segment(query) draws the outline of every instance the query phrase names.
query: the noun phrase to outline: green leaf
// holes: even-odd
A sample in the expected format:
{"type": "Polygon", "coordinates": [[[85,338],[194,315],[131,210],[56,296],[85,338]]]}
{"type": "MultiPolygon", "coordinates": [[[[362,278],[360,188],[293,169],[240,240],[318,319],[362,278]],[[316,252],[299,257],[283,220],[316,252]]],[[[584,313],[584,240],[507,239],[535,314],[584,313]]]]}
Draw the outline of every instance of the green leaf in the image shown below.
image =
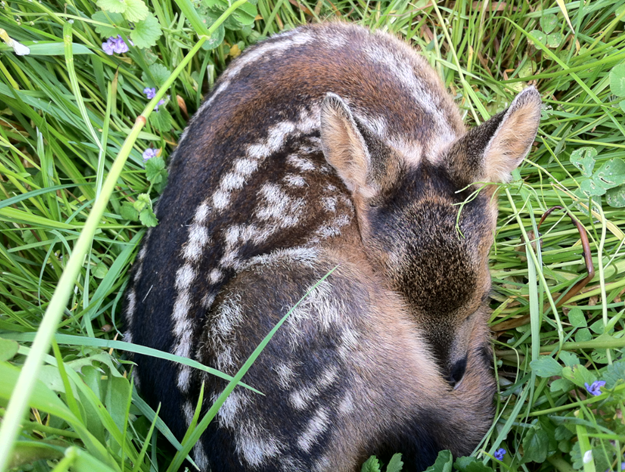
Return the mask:
{"type": "Polygon", "coordinates": [[[584,176],[589,177],[591,176],[595,163],[596,159],[595,159],[598,153],[596,149],[592,147],[583,147],[577,149],[573,151],[569,159],[572,164],[579,169],[584,176]]]}
{"type": "Polygon", "coordinates": [[[125,0],[127,7],[126,11],[124,13],[125,18],[130,21],[135,22],[139,21],[144,20],[148,17],[149,11],[143,0],[125,0]]]}
{"type": "Polygon", "coordinates": [[[546,45],[547,41],[547,35],[544,33],[538,30],[534,30],[529,33],[538,41],[538,42],[544,45],[546,45]]]}
{"type": "Polygon", "coordinates": [[[146,176],[149,181],[155,184],[160,183],[164,177],[163,172],[165,168],[165,163],[162,157],[157,156],[148,160],[145,165],[146,171],[146,176]]]}
{"type": "Polygon", "coordinates": [[[603,334],[605,328],[603,322],[603,320],[597,320],[590,326],[590,330],[595,333],[598,334],[603,334]]]}
{"type": "Polygon", "coordinates": [[[562,377],[563,377],[571,381],[576,385],[581,388],[585,388],[585,383],[591,384],[597,380],[596,376],[587,369],[587,368],[580,364],[570,367],[564,367],[562,370],[562,377]]]}
{"type": "Polygon", "coordinates": [[[145,48],[156,45],[156,42],[162,34],[160,24],[151,12],[145,19],[136,23],[135,28],[130,35],[132,40],[137,47],[141,48],[145,48]]]}
{"type": "Polygon", "coordinates": [[[362,465],[361,472],[381,472],[380,465],[378,460],[376,456],[372,456],[362,465]]]}
{"type": "MultiPolygon", "coordinates": [[[[211,50],[216,48],[223,42],[225,35],[225,28],[222,23],[213,33],[209,39],[205,41],[201,48],[204,50],[211,50]]],[[[210,14],[204,14],[206,15],[201,15],[202,21],[206,26],[208,29],[213,25],[217,18],[209,15],[210,14]]]]}
{"type": "Polygon", "coordinates": [[[453,456],[449,450],[444,450],[439,452],[436,460],[433,465],[427,468],[424,472],[451,472],[453,464],[453,456]]]}
{"type": "Polygon", "coordinates": [[[146,72],[142,73],[142,80],[147,87],[151,87],[160,88],[171,75],[171,71],[166,67],[159,63],[155,63],[149,66],[149,70],[154,80],[154,82],[146,72]]]}
{"type": "Polygon", "coordinates": [[[542,377],[550,377],[560,375],[562,371],[561,365],[554,359],[550,357],[546,356],[542,356],[535,360],[530,363],[531,368],[537,376],[542,377]]]}
{"type": "Polygon", "coordinates": [[[613,94],[621,97],[625,97],[625,64],[619,64],[613,68],[610,72],[609,76],[610,80],[610,89],[613,94]]]}
{"type": "Polygon", "coordinates": [[[0,338],[0,361],[7,361],[13,358],[18,351],[20,345],[16,341],[4,339],[0,338]]]}
{"type": "Polygon", "coordinates": [[[606,383],[605,388],[610,389],[614,388],[617,384],[625,382],[625,361],[619,360],[608,366],[602,378],[606,383]]]}
{"type": "Polygon", "coordinates": [[[63,452],[67,444],[60,441],[55,441],[55,444],[49,444],[45,442],[23,441],[16,441],[13,448],[12,457],[8,465],[8,469],[18,468],[21,470],[30,470],[19,466],[30,464],[40,460],[56,460],[60,459],[64,456],[63,452]]]}
{"type": "Polygon", "coordinates": [[[620,185],[625,184],[625,161],[618,158],[613,158],[603,164],[599,170],[595,172],[594,179],[596,183],[606,190],[620,185]]]}
{"type": "Polygon", "coordinates": [[[575,334],[575,341],[578,342],[584,342],[592,340],[592,334],[591,334],[589,329],[585,328],[583,328],[578,330],[575,334]]]}
{"type": "Polygon", "coordinates": [[[556,27],[558,23],[557,15],[553,14],[546,14],[540,17],[540,25],[542,30],[547,34],[552,32],[556,27]]]}
{"type": "Polygon", "coordinates": [[[118,28],[118,25],[124,25],[125,21],[122,15],[118,13],[108,13],[108,18],[106,12],[100,11],[92,15],[92,20],[102,23],[108,26],[96,25],[95,28],[96,31],[102,38],[107,39],[110,37],[115,37],[121,34],[122,30],[118,28]]]}
{"type": "Polygon", "coordinates": [[[547,36],[547,46],[551,48],[557,48],[564,40],[564,35],[559,32],[555,32],[550,34],[547,36]]]}
{"type": "Polygon", "coordinates": [[[392,457],[388,465],[387,464],[386,472],[401,472],[403,467],[403,463],[401,460],[401,456],[403,456],[399,453],[395,453],[392,457]]]}
{"type": "Polygon", "coordinates": [[[150,115],[149,120],[150,123],[153,127],[162,132],[166,132],[170,130],[172,126],[173,121],[171,115],[164,106],[161,106],[158,112],[154,112],[150,115]]]}
{"type": "Polygon", "coordinates": [[[527,432],[523,440],[523,448],[524,452],[523,457],[523,463],[532,462],[542,463],[546,460],[549,447],[549,436],[540,425],[533,425],[527,432]]]}
{"type": "Polygon", "coordinates": [[[624,114],[625,112],[625,100],[621,101],[620,100],[619,105],[620,107],[624,114]]]}
{"type": "Polygon", "coordinates": [[[493,472],[493,469],[485,465],[474,457],[459,457],[455,462],[453,466],[456,471],[463,472],[493,472]]]}
{"type": "Polygon", "coordinates": [[[124,13],[127,8],[127,3],[123,0],[98,0],[97,5],[103,10],[114,13],[124,13]]]}
{"type": "Polygon", "coordinates": [[[130,221],[138,221],[139,214],[132,204],[127,203],[123,203],[120,209],[120,214],[123,219],[130,221]]]}
{"type": "Polygon", "coordinates": [[[108,267],[103,263],[100,263],[96,265],[96,266],[92,272],[92,273],[95,278],[102,279],[107,275],[108,271],[108,267]]]}
{"type": "Polygon", "coordinates": [[[566,426],[562,425],[561,425],[557,427],[556,428],[554,434],[555,439],[558,441],[566,440],[567,441],[574,437],[575,435],[574,433],[569,430],[566,426]]]}
{"type": "Polygon", "coordinates": [[[574,384],[568,380],[566,379],[561,378],[553,381],[550,385],[550,392],[568,392],[573,388],[574,384]]]}
{"type": "Polygon", "coordinates": [[[567,366],[572,367],[572,366],[580,364],[579,357],[578,359],[577,355],[571,352],[566,351],[562,351],[559,355],[559,359],[567,366]]]}
{"type": "Polygon", "coordinates": [[[587,322],[583,312],[580,308],[575,307],[570,310],[568,315],[569,321],[573,327],[579,328],[580,327],[587,327],[587,322]]]}
{"type": "Polygon", "coordinates": [[[606,192],[606,201],[611,207],[618,208],[625,208],[625,185],[622,185],[611,189],[606,192]]]}
{"type": "Polygon", "coordinates": [[[258,15],[257,8],[254,4],[248,2],[239,7],[237,10],[235,10],[232,16],[235,19],[244,26],[253,24],[256,16],[258,15]]]}
{"type": "Polygon", "coordinates": [[[158,220],[153,212],[151,208],[146,208],[140,212],[139,216],[140,220],[145,226],[150,227],[154,227],[158,224],[158,220]]]}
{"type": "Polygon", "coordinates": [[[107,384],[107,390],[105,400],[104,402],[107,410],[115,423],[122,431],[127,420],[126,413],[126,407],[128,399],[130,395],[130,385],[127,379],[123,377],[112,377],[107,384]]]}
{"type": "Polygon", "coordinates": [[[148,194],[144,193],[140,194],[139,194],[137,199],[133,204],[134,209],[138,212],[142,211],[146,208],[151,209],[152,205],[151,200],[148,194]]]}
{"type": "Polygon", "coordinates": [[[606,189],[599,184],[594,178],[588,178],[590,179],[585,179],[580,182],[580,188],[586,195],[591,196],[601,196],[606,193],[606,189]]]}

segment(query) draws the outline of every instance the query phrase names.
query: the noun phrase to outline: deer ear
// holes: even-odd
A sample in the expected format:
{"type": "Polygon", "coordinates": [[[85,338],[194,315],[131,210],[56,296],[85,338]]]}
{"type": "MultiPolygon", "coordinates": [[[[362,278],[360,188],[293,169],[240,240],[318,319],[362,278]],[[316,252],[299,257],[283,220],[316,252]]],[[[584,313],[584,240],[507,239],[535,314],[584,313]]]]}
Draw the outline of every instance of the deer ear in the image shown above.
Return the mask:
{"type": "Polygon", "coordinates": [[[541,113],[541,99],[537,90],[533,87],[529,87],[517,95],[508,109],[479,126],[471,130],[453,145],[447,159],[451,172],[459,181],[467,184],[475,181],[506,182],[510,179],[511,172],[519,165],[529,152],[537,132],[541,113]]]}
{"type": "Polygon", "coordinates": [[[366,198],[374,196],[377,190],[368,178],[371,166],[371,158],[367,144],[347,104],[337,95],[328,92],[322,104],[320,130],[322,149],[327,161],[333,166],[349,190],[366,198]]]}

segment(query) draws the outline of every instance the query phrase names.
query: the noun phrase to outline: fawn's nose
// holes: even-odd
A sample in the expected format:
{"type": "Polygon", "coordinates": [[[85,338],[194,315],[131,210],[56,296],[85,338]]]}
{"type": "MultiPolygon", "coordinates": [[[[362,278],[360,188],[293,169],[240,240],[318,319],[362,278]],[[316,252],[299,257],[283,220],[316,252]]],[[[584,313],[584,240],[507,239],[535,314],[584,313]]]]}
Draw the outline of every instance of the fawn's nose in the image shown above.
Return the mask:
{"type": "Polygon", "coordinates": [[[463,358],[458,360],[451,364],[448,377],[448,383],[455,389],[460,383],[464,375],[466,370],[467,360],[467,354],[463,358]]]}

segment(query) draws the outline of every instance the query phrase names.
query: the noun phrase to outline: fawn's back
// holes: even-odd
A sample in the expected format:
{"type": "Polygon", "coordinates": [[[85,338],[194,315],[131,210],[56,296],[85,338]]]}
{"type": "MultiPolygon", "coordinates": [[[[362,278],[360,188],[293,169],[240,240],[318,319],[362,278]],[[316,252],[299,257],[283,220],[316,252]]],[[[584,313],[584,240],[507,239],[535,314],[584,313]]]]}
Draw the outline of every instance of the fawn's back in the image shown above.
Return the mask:
{"type": "MultiPolygon", "coordinates": [[[[521,93],[508,110],[467,133],[457,109],[428,63],[400,40],[355,26],[336,23],[298,28],[251,47],[225,71],[183,135],[171,163],[169,183],[158,204],[159,226],[149,232],[135,264],[126,305],[127,336],[132,342],[190,357],[232,376],[281,317],[330,269],[339,267],[296,308],[243,380],[265,393],[264,397],[237,386],[193,452],[202,470],[355,470],[372,452],[384,457],[402,451],[408,470],[426,468],[443,448],[458,454],[470,453],[490,424],[494,380],[490,371],[486,303],[490,283],[487,260],[496,218],[495,186],[484,186],[476,197],[473,182],[504,182],[527,153],[536,133],[541,101],[534,88],[521,93]]],[[[202,381],[205,385],[205,405],[209,407],[226,385],[222,380],[169,362],[137,355],[139,388],[153,407],[161,401],[161,416],[180,438],[191,420],[202,381]]]]}

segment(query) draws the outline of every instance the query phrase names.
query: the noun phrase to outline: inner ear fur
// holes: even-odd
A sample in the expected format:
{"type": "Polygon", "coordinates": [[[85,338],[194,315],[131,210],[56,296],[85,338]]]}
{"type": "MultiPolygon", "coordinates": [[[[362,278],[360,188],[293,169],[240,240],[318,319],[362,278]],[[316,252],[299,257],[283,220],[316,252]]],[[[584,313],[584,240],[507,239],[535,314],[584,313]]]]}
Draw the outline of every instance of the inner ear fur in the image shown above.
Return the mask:
{"type": "Polygon", "coordinates": [[[335,169],[348,188],[353,194],[369,199],[375,197],[383,190],[389,187],[395,180],[399,171],[399,161],[392,158],[394,152],[387,146],[362,122],[355,117],[345,102],[337,95],[328,93],[322,105],[320,129],[322,149],[327,160],[335,169]]]}
{"type": "Polygon", "coordinates": [[[447,160],[451,173],[461,184],[468,184],[472,182],[508,182],[512,172],[528,154],[536,136],[540,120],[541,110],[541,100],[540,95],[534,87],[529,87],[517,95],[513,102],[507,110],[496,115],[481,125],[472,129],[455,143],[450,150],[447,160]]]}

